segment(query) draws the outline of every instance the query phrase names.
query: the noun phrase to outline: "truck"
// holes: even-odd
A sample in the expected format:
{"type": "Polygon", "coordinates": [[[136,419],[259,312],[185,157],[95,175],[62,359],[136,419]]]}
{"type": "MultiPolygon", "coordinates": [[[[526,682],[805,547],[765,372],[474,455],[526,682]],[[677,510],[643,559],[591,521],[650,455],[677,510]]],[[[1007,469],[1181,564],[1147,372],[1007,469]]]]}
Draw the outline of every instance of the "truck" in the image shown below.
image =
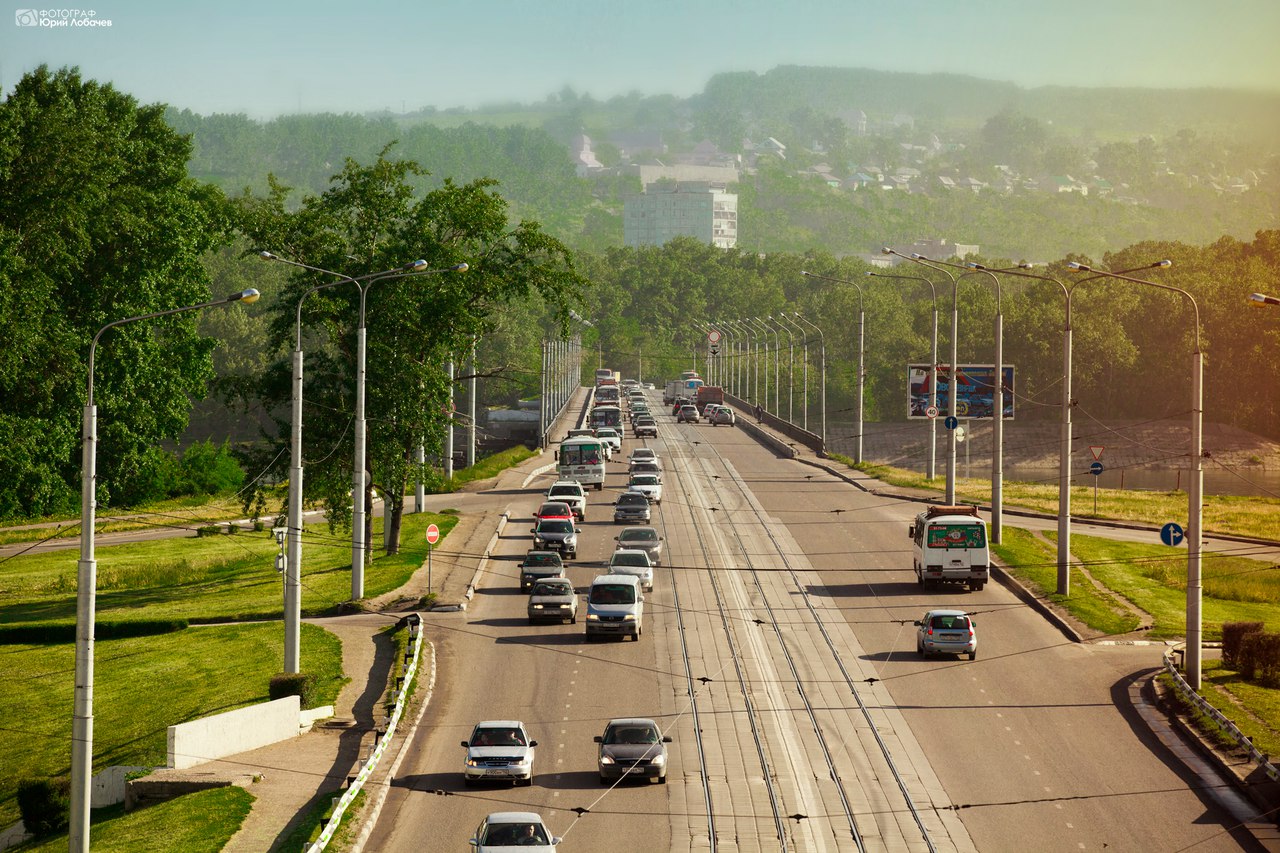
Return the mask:
{"type": "Polygon", "coordinates": [[[909,537],[913,542],[913,567],[919,586],[935,586],[944,583],[967,584],[971,591],[980,591],[989,578],[990,562],[986,523],[980,518],[976,506],[932,505],[917,515],[914,523],[909,526],[909,537]]]}
{"type": "Polygon", "coordinates": [[[595,371],[595,385],[598,387],[605,384],[617,385],[619,382],[619,377],[614,370],[606,368],[600,368],[595,371]]]}
{"type": "Polygon", "coordinates": [[[698,387],[695,394],[694,400],[700,414],[705,414],[705,409],[708,404],[715,404],[720,405],[724,403],[724,391],[722,387],[718,386],[709,386],[704,384],[698,387]]]}

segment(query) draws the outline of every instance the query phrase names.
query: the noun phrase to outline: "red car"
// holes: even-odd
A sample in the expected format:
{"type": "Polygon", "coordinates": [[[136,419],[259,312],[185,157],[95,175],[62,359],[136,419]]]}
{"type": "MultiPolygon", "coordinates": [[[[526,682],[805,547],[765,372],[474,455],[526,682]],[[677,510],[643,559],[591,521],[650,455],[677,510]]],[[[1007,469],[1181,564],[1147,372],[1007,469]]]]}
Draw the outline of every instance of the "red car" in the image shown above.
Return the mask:
{"type": "Polygon", "coordinates": [[[574,515],[568,504],[560,501],[549,501],[543,503],[534,514],[535,519],[563,519],[574,520],[574,515]]]}

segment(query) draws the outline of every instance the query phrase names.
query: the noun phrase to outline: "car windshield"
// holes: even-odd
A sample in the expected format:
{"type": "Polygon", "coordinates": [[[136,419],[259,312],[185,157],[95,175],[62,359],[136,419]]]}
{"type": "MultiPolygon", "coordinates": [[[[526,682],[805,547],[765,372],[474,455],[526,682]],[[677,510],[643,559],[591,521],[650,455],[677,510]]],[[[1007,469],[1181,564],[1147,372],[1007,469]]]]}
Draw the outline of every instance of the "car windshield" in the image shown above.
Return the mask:
{"type": "Polygon", "coordinates": [[[568,504],[561,502],[549,502],[543,504],[539,511],[539,516],[567,516],[571,513],[568,504]]]}
{"type": "Polygon", "coordinates": [[[644,495],[636,493],[630,493],[621,495],[618,501],[618,505],[623,506],[648,506],[648,500],[644,495]]]}
{"type": "Polygon", "coordinates": [[[562,485],[564,486],[553,486],[549,492],[549,496],[566,496],[581,497],[583,492],[581,486],[562,485]]]}
{"type": "Polygon", "coordinates": [[[545,830],[540,824],[526,823],[489,824],[483,843],[487,846],[521,846],[548,845],[549,841],[546,835],[545,830]]]}
{"type": "Polygon", "coordinates": [[[597,584],[592,587],[590,594],[590,602],[599,605],[607,605],[630,604],[635,603],[636,599],[635,586],[623,584],[597,584]]]}
{"type": "Polygon", "coordinates": [[[535,596],[553,596],[571,594],[572,591],[568,583],[559,583],[543,582],[535,585],[532,590],[531,594],[535,596]]]}
{"type": "Polygon", "coordinates": [[[632,485],[652,486],[659,485],[659,481],[656,475],[639,475],[631,478],[630,483],[632,485]]]}
{"type": "Polygon", "coordinates": [[[597,431],[597,438],[617,438],[617,432],[610,428],[602,428],[597,431]]]}
{"type": "Polygon", "coordinates": [[[521,729],[505,727],[476,729],[471,740],[471,746],[528,746],[527,741],[521,729]]]}
{"type": "Polygon", "coordinates": [[[659,742],[659,736],[655,727],[644,725],[621,725],[609,727],[603,740],[607,744],[651,744],[659,742]]]}
{"type": "Polygon", "coordinates": [[[573,531],[573,526],[571,522],[559,520],[543,520],[539,525],[539,532],[546,533],[569,533],[573,531]]]}
{"type": "Polygon", "coordinates": [[[658,538],[657,531],[650,529],[640,529],[636,530],[628,530],[624,531],[620,534],[619,541],[624,542],[655,542],[658,538]]]}
{"type": "Polygon", "coordinates": [[[963,615],[937,615],[932,617],[930,623],[930,627],[937,629],[968,629],[969,625],[968,617],[963,615]]]}
{"type": "Polygon", "coordinates": [[[629,566],[648,567],[649,563],[648,559],[643,553],[637,554],[615,553],[611,560],[610,566],[629,566]]]}
{"type": "Polygon", "coordinates": [[[546,552],[531,552],[525,556],[524,564],[526,567],[537,566],[553,566],[558,567],[562,565],[562,561],[558,554],[546,552]]]}

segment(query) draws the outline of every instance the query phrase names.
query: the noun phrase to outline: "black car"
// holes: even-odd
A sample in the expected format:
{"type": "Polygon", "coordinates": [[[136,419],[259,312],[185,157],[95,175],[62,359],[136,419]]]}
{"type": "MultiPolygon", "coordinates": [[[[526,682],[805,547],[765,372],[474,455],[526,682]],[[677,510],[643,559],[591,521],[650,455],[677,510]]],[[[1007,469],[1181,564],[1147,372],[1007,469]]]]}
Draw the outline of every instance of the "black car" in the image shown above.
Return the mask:
{"type": "Polygon", "coordinates": [[[564,566],[561,554],[555,551],[543,550],[529,550],[519,567],[521,571],[520,578],[522,591],[527,591],[539,580],[545,578],[564,577],[564,566]]]}
{"type": "Polygon", "coordinates": [[[648,524],[651,519],[650,502],[646,496],[638,492],[626,492],[619,496],[614,509],[614,523],[648,524]]]}

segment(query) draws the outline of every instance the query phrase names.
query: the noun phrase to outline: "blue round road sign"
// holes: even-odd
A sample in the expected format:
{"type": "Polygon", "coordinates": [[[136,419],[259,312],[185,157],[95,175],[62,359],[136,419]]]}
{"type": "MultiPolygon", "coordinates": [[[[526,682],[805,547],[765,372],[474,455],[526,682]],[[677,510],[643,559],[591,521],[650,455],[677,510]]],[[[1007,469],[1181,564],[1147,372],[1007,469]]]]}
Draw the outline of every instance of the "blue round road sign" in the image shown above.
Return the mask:
{"type": "Polygon", "coordinates": [[[1160,534],[1161,539],[1163,543],[1169,546],[1176,546],[1180,544],[1184,537],[1184,532],[1180,525],[1174,522],[1169,522],[1162,527],[1160,534]]]}
{"type": "Polygon", "coordinates": [[[955,430],[959,422],[957,417],[953,416],[949,416],[945,419],[944,424],[945,428],[949,430],[955,430]]]}
{"type": "Polygon", "coordinates": [[[1099,461],[1093,461],[1090,466],[1090,473],[1097,477],[1103,472],[1103,464],[1099,461]]]}

